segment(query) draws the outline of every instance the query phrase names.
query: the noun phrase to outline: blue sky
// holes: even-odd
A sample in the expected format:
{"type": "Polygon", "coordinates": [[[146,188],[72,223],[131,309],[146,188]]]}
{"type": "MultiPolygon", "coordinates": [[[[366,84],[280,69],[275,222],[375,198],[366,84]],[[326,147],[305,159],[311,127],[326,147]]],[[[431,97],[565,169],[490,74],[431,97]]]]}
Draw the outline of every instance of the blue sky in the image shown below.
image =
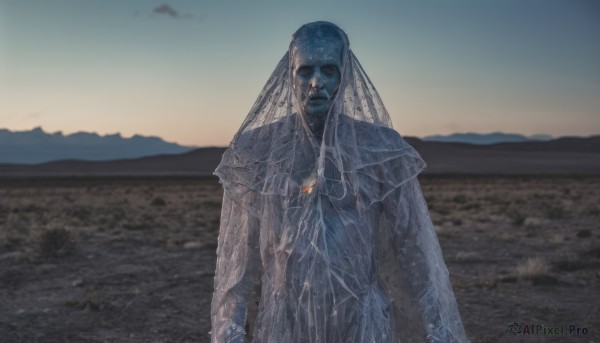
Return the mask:
{"type": "Polygon", "coordinates": [[[241,124],[266,80],[286,50],[292,33],[303,23],[318,20],[332,20],[348,33],[352,48],[380,93],[398,131],[405,135],[418,136],[456,132],[486,132],[499,131],[529,134],[545,133],[557,136],[600,134],[600,3],[592,0],[414,1],[208,1],[11,0],[0,0],[0,129],[25,130],[40,125],[47,131],[112,133],[154,135],[183,144],[198,145],[226,145],[241,124]]]}

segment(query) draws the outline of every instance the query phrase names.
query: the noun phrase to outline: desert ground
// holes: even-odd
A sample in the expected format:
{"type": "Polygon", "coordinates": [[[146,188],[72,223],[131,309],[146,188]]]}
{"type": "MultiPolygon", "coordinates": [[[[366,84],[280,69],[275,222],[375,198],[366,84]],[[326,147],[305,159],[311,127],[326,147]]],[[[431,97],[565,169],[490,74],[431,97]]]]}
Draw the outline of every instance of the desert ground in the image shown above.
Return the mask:
{"type": "MultiPolygon", "coordinates": [[[[209,342],[211,299],[222,192],[220,185],[215,178],[158,177],[154,178],[0,178],[0,343],[27,342],[141,342],[209,342]]],[[[492,177],[423,176],[420,180],[442,248],[467,334],[472,342],[600,342],[600,177],[492,177]],[[574,331],[572,335],[555,335],[556,327],[574,331]],[[542,331],[530,335],[532,326],[542,331]]]]}

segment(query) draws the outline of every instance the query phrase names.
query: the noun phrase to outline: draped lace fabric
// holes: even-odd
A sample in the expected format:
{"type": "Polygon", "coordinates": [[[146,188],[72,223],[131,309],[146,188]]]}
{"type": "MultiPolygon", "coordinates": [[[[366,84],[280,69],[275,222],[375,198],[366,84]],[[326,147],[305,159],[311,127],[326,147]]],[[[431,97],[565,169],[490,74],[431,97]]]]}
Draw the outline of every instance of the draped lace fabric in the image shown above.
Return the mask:
{"type": "Polygon", "coordinates": [[[212,342],[219,342],[273,342],[467,342],[439,245],[416,176],[425,166],[417,152],[392,129],[389,116],[375,89],[352,52],[345,48],[341,83],[326,122],[322,140],[316,139],[300,112],[291,84],[291,65],[289,52],[282,58],[226,152],[215,173],[223,184],[224,194],[212,310],[212,342]],[[246,333],[248,304],[258,301],[251,295],[257,283],[261,285],[253,331],[246,333]]]}

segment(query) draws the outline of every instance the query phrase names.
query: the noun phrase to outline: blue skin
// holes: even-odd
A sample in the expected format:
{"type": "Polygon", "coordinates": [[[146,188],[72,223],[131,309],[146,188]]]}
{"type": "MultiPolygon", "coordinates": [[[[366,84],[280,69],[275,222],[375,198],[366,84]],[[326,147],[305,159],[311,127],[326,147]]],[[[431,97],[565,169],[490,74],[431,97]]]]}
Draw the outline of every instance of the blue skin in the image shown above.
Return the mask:
{"type": "Polygon", "coordinates": [[[300,106],[301,114],[319,141],[322,137],[325,122],[341,81],[342,57],[343,43],[323,38],[314,38],[312,39],[301,39],[294,44],[292,51],[292,59],[293,63],[292,78],[294,93],[300,106]]]}

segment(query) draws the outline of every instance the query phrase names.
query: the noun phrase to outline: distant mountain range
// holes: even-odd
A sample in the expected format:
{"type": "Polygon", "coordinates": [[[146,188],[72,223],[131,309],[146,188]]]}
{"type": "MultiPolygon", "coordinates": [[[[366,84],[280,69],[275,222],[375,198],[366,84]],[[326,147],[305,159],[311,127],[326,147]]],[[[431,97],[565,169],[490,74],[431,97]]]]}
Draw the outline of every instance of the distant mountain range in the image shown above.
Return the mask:
{"type": "Polygon", "coordinates": [[[120,134],[106,135],[99,135],[95,133],[81,132],[65,135],[61,132],[48,133],[39,127],[28,131],[12,131],[5,129],[0,129],[0,163],[11,163],[32,164],[58,160],[72,159],[93,161],[106,160],[127,159],[160,154],[181,154],[192,150],[196,147],[188,147],[166,142],[160,138],[135,135],[130,138],[124,138],[120,134]]]}
{"type": "Polygon", "coordinates": [[[498,132],[483,134],[475,133],[457,133],[446,135],[436,135],[426,136],[421,139],[425,141],[448,142],[460,143],[481,144],[492,144],[508,142],[546,141],[553,139],[553,137],[549,135],[541,134],[529,136],[525,136],[520,134],[509,134],[498,132]]]}
{"type": "MultiPolygon", "coordinates": [[[[189,147],[167,142],[157,137],[147,137],[136,135],[127,139],[118,134],[110,135],[82,132],[66,135],[60,132],[48,133],[39,128],[28,131],[12,131],[0,128],[0,176],[49,176],[88,175],[92,176],[111,175],[211,175],[219,162],[225,148],[201,148],[189,147]]],[[[600,135],[586,138],[568,137],[553,139],[546,135],[526,136],[515,134],[493,133],[488,134],[458,133],[444,136],[429,136],[422,139],[407,137],[407,141],[416,148],[428,164],[426,173],[435,174],[445,173],[468,174],[600,174],[600,135]]]]}
{"type": "MultiPolygon", "coordinates": [[[[425,174],[494,175],[600,175],[600,136],[584,138],[563,138],[542,142],[537,141],[480,145],[463,143],[432,142],[409,137],[405,140],[419,152],[428,165],[425,174]]],[[[201,176],[212,175],[226,148],[200,148],[182,154],[153,156],[134,159],[125,159],[110,161],[77,161],[71,160],[57,161],[33,165],[27,164],[0,164],[0,177],[15,176],[21,177],[34,176],[201,176]]]]}

